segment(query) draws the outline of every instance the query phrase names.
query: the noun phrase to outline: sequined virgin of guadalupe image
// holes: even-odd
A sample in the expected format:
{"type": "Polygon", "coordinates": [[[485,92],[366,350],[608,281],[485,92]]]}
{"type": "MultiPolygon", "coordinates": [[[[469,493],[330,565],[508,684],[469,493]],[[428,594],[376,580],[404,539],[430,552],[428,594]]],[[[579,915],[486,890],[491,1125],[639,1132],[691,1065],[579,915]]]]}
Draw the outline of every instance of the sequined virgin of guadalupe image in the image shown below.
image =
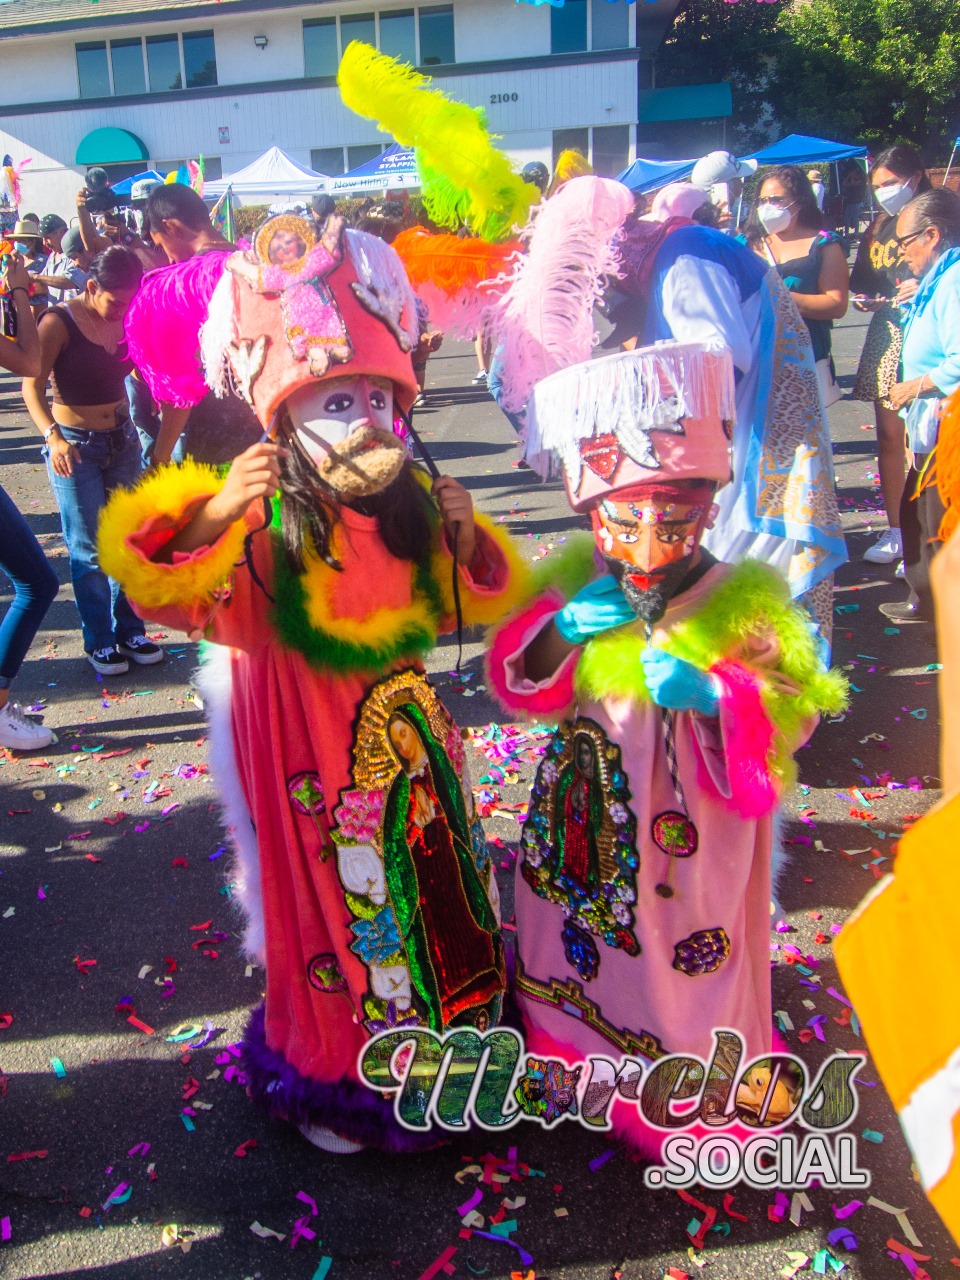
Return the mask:
{"type": "Polygon", "coordinates": [[[487,1025],[496,1019],[504,986],[503,960],[492,880],[492,866],[484,843],[474,835],[470,794],[464,787],[462,742],[424,676],[408,672],[377,685],[361,711],[355,747],[354,789],[343,792],[337,812],[338,865],[354,920],[352,949],[367,964],[371,988],[364,1002],[370,1031],[391,1024],[389,1004],[402,1015],[402,1025],[426,1025],[439,1031],[453,1024],[487,1025]]]}

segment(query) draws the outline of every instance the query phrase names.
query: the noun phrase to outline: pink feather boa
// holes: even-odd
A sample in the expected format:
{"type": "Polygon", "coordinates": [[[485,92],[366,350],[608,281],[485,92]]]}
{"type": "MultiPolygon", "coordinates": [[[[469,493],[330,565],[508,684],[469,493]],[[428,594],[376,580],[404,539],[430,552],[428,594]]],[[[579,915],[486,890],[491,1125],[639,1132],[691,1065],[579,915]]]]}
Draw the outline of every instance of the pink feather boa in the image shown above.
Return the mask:
{"type": "Polygon", "coordinates": [[[188,260],[147,273],[125,319],[125,331],[130,355],[157,401],[181,408],[192,408],[209,392],[200,359],[200,328],[206,320],[209,303],[231,250],[210,251],[188,260]]]}
{"type": "MultiPolygon", "coordinates": [[[[719,678],[723,688],[720,699],[719,710],[727,772],[731,793],[726,803],[747,820],[765,817],[777,807],[779,796],[769,764],[775,733],[775,729],[762,704],[761,693],[762,683],[758,675],[748,667],[732,661],[720,661],[711,668],[711,673],[719,678]]],[[[700,785],[715,790],[701,764],[698,778],[700,785]]]]}
{"type": "Polygon", "coordinates": [[[516,657],[542,628],[544,622],[561,608],[565,602],[560,594],[551,590],[542,595],[498,629],[487,655],[487,677],[501,703],[508,711],[537,715],[559,714],[574,701],[573,675],[580,651],[573,652],[550,681],[537,684],[530,692],[521,692],[508,686],[507,663],[516,657]]]}

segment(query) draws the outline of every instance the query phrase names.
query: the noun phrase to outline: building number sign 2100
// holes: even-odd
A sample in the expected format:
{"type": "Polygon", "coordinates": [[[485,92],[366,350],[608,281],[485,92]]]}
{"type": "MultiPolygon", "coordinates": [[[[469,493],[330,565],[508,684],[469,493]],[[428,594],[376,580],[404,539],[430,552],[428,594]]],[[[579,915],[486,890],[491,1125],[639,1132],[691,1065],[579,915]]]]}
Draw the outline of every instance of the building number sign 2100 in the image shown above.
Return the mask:
{"type": "Polygon", "coordinates": [[[495,93],[490,95],[490,103],[495,105],[498,104],[504,104],[512,102],[517,102],[520,95],[516,92],[511,93],[495,93]]]}

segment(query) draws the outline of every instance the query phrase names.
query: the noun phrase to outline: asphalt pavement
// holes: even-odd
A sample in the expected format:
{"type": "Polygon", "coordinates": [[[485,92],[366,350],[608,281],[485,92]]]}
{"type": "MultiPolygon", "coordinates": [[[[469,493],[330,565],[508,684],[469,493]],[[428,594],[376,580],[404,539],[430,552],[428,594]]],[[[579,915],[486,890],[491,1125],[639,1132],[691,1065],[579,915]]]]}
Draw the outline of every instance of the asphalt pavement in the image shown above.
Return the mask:
{"type": "MultiPolygon", "coordinates": [[[[0,482],[22,509],[64,583],[17,681],[16,696],[57,730],[60,742],[43,754],[0,759],[0,1268],[3,1278],[98,1275],[106,1280],[167,1276],[183,1280],[423,1280],[435,1276],[576,1280],[648,1280],[665,1275],[746,1280],[820,1267],[864,1280],[906,1275],[909,1265],[887,1252],[890,1239],[925,1259],[912,1265],[941,1280],[958,1252],[919,1188],[893,1111],[869,1060],[859,1079],[860,1112],[851,1128],[873,1187],[860,1195],[817,1188],[784,1205],[772,1191],[690,1192],[701,1208],[671,1192],[644,1189],[642,1164],[623,1148],[570,1122],[548,1133],[527,1122],[500,1136],[477,1132],[419,1157],[325,1155],[251,1106],[232,1047],[262,992],[263,973],[242,957],[214,788],[206,769],[205,718],[192,684],[197,650],[180,635],[164,634],[165,664],[105,682],[84,661],[58,519],[33,430],[12,378],[0,378],[0,482]],[[479,1183],[487,1231],[506,1196],[506,1236],[465,1236],[458,1207],[471,1199],[489,1152],[503,1183],[479,1183]],[[697,1250],[688,1238],[706,1220],[704,1205],[718,1213],[697,1250]]],[[[831,961],[833,932],[887,867],[904,826],[938,799],[937,674],[933,634],[921,625],[892,628],[876,606],[907,594],[892,570],[863,564],[861,555],[882,525],[870,407],[844,399],[829,412],[851,561],[837,577],[835,660],[847,669],[854,689],[849,713],[821,726],[799,756],[801,789],[788,800],[788,861],[780,891],[785,932],[771,932],[775,1009],[785,1012],[786,1040],[813,1067],[830,1052],[865,1050],[831,961]],[[804,977],[786,946],[817,960],[804,977]]],[[[469,486],[476,503],[516,536],[528,559],[551,555],[576,524],[560,488],[518,469],[514,436],[483,388],[472,385],[473,357],[466,347],[448,343],[430,362],[427,402],[416,421],[438,464],[469,486]]],[[[471,773],[485,794],[509,920],[518,808],[528,794],[532,767],[520,761],[501,787],[481,749],[503,717],[486,692],[475,638],[457,676],[455,643],[441,644],[428,665],[458,723],[478,731],[471,773]]],[[[852,312],[834,334],[840,385],[851,387],[867,318],[852,312]]],[[[924,1035],[907,1016],[904,1038],[924,1035]]]]}

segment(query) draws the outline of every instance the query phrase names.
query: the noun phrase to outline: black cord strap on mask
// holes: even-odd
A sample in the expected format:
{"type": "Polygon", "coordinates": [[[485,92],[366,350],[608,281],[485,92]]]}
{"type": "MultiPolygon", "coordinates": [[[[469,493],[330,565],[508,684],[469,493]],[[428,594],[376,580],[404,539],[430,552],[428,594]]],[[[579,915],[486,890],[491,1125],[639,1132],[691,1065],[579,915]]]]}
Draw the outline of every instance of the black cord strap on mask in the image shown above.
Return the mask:
{"type": "MultiPolygon", "coordinates": [[[[455,668],[456,674],[460,674],[463,652],[463,620],[459,581],[458,542],[459,526],[455,526],[451,540],[453,564],[452,577],[452,590],[456,619],[458,654],[455,668]]],[[[434,480],[441,479],[441,474],[427,448],[412,423],[411,415],[400,410],[401,416],[412,440],[429,473],[434,480]]]]}

